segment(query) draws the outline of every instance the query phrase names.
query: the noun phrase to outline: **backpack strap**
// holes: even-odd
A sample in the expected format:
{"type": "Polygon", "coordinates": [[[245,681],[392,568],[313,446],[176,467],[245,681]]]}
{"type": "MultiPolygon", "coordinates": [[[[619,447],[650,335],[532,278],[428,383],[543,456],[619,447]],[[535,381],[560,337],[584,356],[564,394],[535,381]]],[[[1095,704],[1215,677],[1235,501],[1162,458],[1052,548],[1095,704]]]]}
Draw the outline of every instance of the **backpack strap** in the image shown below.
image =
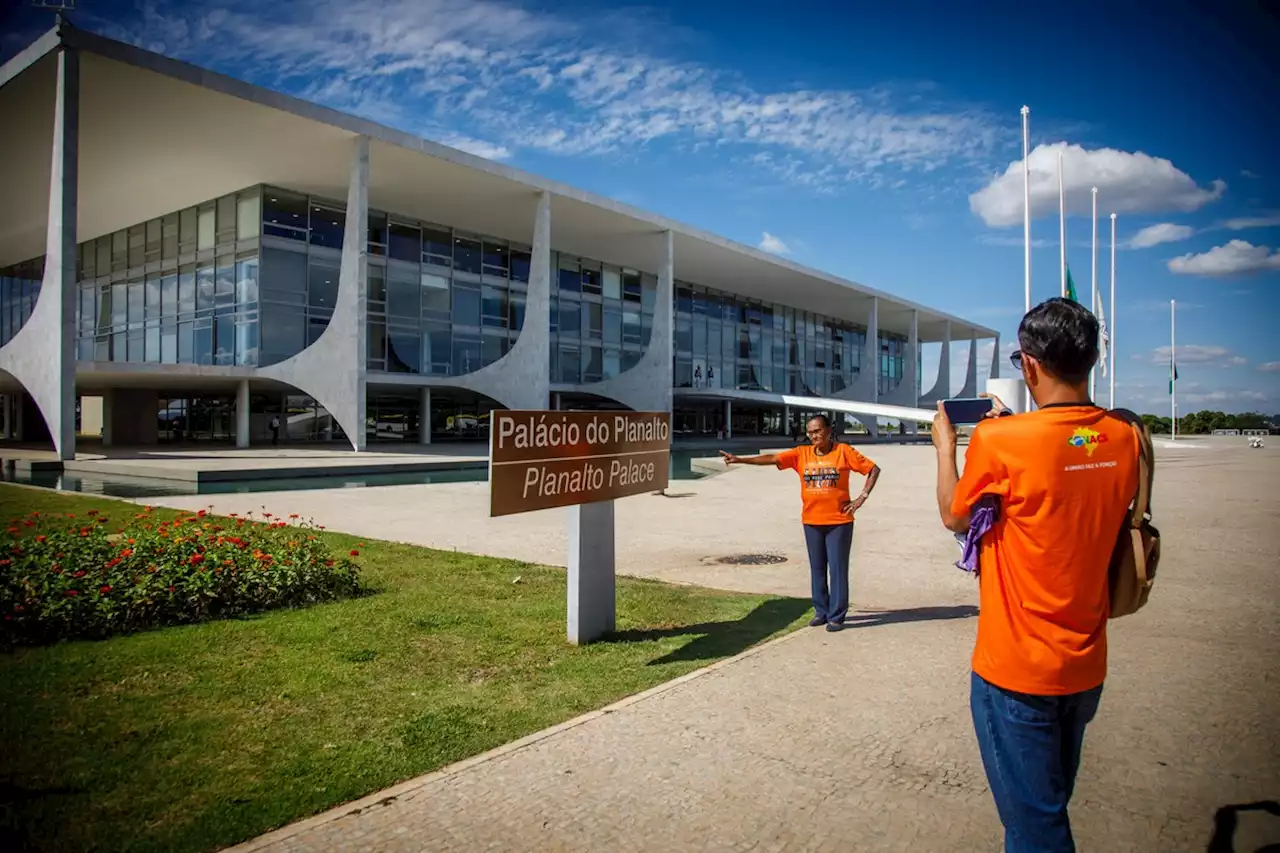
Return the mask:
{"type": "Polygon", "coordinates": [[[1154,476],[1154,448],[1147,425],[1137,413],[1124,409],[1111,409],[1110,413],[1128,423],[1134,431],[1138,449],[1138,488],[1131,508],[1130,527],[1138,529],[1151,519],[1150,502],[1154,476]]]}

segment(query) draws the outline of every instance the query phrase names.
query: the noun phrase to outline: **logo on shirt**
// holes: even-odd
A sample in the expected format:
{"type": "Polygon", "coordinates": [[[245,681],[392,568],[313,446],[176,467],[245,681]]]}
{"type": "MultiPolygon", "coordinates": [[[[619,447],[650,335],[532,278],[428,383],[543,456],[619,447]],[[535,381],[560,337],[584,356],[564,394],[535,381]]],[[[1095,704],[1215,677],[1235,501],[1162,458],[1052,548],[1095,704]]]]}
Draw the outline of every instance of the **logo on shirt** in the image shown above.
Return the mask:
{"type": "Polygon", "coordinates": [[[1078,448],[1084,448],[1087,456],[1092,457],[1098,445],[1108,442],[1108,435],[1083,427],[1075,429],[1068,441],[1069,445],[1078,448]]]}
{"type": "Polygon", "coordinates": [[[827,466],[812,466],[806,468],[802,476],[803,484],[806,489],[823,490],[837,488],[839,483],[839,471],[835,467],[827,466]]]}

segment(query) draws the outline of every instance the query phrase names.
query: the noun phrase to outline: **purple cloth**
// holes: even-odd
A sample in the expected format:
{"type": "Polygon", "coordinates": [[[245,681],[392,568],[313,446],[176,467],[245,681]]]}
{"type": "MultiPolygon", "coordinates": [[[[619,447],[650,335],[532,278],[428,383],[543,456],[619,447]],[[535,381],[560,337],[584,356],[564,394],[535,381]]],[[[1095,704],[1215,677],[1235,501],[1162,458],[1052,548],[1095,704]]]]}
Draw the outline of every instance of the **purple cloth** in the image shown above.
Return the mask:
{"type": "MultiPolygon", "coordinates": [[[[958,568],[976,575],[979,569],[979,556],[981,539],[995,524],[999,519],[999,498],[993,495],[983,495],[971,509],[969,530],[961,542],[962,550],[961,559],[955,564],[958,568]]],[[[957,539],[962,538],[957,533],[957,539]]]]}

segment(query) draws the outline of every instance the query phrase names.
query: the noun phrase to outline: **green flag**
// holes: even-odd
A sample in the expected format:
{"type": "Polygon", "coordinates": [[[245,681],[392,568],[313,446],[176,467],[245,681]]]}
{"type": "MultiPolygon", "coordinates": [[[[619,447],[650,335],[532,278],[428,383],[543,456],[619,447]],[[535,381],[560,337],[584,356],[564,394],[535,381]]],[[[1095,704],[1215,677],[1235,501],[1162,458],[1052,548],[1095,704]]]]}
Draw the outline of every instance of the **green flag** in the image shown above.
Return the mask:
{"type": "Polygon", "coordinates": [[[1174,356],[1171,353],[1169,392],[1172,396],[1174,392],[1174,383],[1179,377],[1174,356]]]}
{"type": "Polygon", "coordinates": [[[1075,286],[1071,274],[1070,269],[1068,264],[1066,271],[1066,298],[1078,302],[1078,298],[1075,286]]]}

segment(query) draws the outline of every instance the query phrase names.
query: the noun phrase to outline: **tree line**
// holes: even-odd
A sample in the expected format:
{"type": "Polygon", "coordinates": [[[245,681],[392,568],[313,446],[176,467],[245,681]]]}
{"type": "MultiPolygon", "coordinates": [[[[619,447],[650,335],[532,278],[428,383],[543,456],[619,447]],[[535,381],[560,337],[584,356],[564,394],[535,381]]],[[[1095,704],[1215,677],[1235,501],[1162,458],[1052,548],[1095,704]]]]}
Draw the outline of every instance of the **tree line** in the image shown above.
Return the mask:
{"type": "MultiPolygon", "coordinates": [[[[1205,410],[1181,416],[1178,420],[1178,434],[1209,434],[1218,429],[1280,429],[1280,416],[1268,416],[1257,413],[1249,413],[1231,414],[1218,411],[1205,410]]],[[[1170,434],[1172,421],[1170,417],[1143,413],[1142,417],[1153,434],[1170,434]]]]}

